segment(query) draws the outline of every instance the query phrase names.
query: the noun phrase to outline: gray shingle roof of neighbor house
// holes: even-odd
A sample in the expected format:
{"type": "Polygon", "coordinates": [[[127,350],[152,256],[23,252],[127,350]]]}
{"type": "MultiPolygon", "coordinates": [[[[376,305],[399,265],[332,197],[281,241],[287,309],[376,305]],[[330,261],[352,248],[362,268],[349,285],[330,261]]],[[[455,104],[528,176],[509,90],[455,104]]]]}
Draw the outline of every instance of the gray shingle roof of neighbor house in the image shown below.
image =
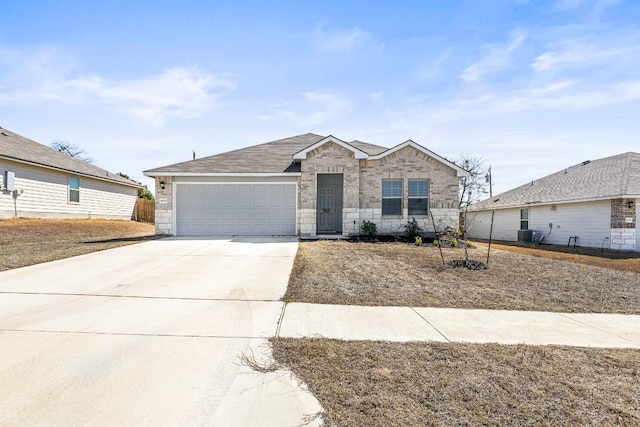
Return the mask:
{"type": "MultiPolygon", "coordinates": [[[[249,174],[264,173],[293,173],[300,172],[300,164],[295,162],[294,156],[317,143],[327,138],[339,141],[348,147],[352,147],[371,156],[376,156],[391,150],[388,148],[356,140],[349,142],[341,141],[333,137],[327,137],[311,133],[300,135],[202,158],[161,167],[144,171],[145,175],[152,176],[190,174],[204,174],[245,173],[249,174]]],[[[455,165],[449,164],[455,168],[463,171],[455,165]]],[[[428,152],[436,157],[435,153],[428,152]]]]}
{"type": "Polygon", "coordinates": [[[138,188],[142,186],[137,183],[122,177],[120,175],[110,172],[41,144],[0,127],[0,158],[2,158],[45,167],[75,174],[87,176],[102,180],[138,188]]]}
{"type": "Polygon", "coordinates": [[[585,161],[552,174],[495,196],[470,206],[468,210],[488,210],[541,204],[562,203],[627,197],[640,197],[640,154],[632,152],[617,155],[592,161],[585,161]]]}

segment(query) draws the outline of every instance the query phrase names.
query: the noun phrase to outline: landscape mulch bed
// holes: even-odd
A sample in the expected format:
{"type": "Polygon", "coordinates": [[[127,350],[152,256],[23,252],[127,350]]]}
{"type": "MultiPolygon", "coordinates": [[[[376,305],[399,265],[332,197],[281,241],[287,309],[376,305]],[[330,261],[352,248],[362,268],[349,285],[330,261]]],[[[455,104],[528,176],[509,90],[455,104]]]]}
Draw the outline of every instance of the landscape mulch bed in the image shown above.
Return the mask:
{"type": "Polygon", "coordinates": [[[85,220],[8,219],[0,221],[0,271],[31,265],[131,244],[156,238],[153,225],[131,221],[109,220],[101,220],[97,219],[85,220]]]}
{"type": "Polygon", "coordinates": [[[323,417],[327,425],[352,426],[506,425],[513,426],[549,425],[560,426],[625,426],[640,425],[640,351],[621,349],[595,349],[542,346],[483,344],[352,342],[324,339],[294,339],[274,338],[272,342],[274,356],[277,362],[290,368],[319,400],[325,410],[323,417]]]}
{"type": "MultiPolygon", "coordinates": [[[[617,268],[594,261],[592,256],[537,251],[536,255],[514,252],[535,249],[519,248],[492,249],[488,269],[472,270],[465,268],[453,268],[445,262],[464,259],[463,249],[443,249],[444,266],[438,248],[400,243],[355,243],[340,241],[318,241],[314,242],[301,242],[284,299],[288,301],[331,304],[415,306],[462,308],[532,310],[563,312],[591,312],[640,314],[640,273],[630,268],[617,268]],[[557,258],[550,258],[545,255],[550,254],[557,258]],[[578,260],[574,257],[587,258],[578,260]]],[[[469,259],[486,262],[487,252],[485,245],[469,250],[469,259]]],[[[640,265],[640,258],[628,259],[605,259],[609,264],[627,260],[625,267],[640,265]]]]}

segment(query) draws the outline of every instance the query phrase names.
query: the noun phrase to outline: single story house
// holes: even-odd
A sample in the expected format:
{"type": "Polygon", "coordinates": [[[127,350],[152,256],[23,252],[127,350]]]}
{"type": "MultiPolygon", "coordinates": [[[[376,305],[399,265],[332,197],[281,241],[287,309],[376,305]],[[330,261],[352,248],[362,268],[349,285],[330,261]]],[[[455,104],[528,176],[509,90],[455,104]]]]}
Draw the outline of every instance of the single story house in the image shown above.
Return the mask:
{"type": "Polygon", "coordinates": [[[139,184],[115,174],[4,129],[0,127],[0,218],[28,217],[33,218],[82,218],[131,219],[134,212],[138,192],[139,184]]]}
{"type": "Polygon", "coordinates": [[[494,214],[492,239],[507,241],[539,241],[550,244],[571,245],[629,251],[640,251],[640,233],[637,225],[640,220],[638,205],[640,201],[640,153],[629,152],[614,156],[580,163],[470,206],[467,213],[468,237],[473,238],[489,239],[492,215],[494,214]]]}
{"type": "Polygon", "coordinates": [[[237,150],[145,171],[145,175],[155,178],[156,202],[156,233],[183,236],[202,235],[295,235],[306,237],[359,234],[363,220],[375,222],[379,233],[402,232],[409,219],[415,218],[423,228],[432,230],[430,212],[439,224],[455,224],[458,217],[458,179],[469,174],[463,169],[410,140],[389,149],[360,141],[345,142],[333,136],[323,136],[310,133],[237,150]]]}

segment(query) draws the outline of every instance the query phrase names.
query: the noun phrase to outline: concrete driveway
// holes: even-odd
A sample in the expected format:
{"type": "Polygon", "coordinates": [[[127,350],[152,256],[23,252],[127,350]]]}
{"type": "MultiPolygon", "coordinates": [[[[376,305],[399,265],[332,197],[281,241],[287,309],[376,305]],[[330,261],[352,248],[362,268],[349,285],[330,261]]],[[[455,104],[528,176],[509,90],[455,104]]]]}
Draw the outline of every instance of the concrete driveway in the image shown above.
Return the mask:
{"type": "Polygon", "coordinates": [[[270,352],[265,338],[275,334],[283,307],[279,299],[285,291],[297,246],[294,239],[164,239],[0,273],[0,425],[204,425],[227,426],[304,426],[303,418],[321,410],[317,401],[286,371],[259,373],[240,362],[242,354],[268,361],[270,352]]]}

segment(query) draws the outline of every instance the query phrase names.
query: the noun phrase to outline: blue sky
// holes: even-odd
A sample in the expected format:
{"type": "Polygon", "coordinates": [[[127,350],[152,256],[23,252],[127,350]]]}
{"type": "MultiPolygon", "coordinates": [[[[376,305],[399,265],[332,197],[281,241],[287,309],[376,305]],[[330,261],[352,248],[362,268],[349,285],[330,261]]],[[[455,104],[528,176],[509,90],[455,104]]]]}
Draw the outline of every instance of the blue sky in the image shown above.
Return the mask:
{"type": "Polygon", "coordinates": [[[232,1],[67,1],[3,0],[0,18],[0,126],[47,145],[59,138],[83,147],[99,166],[150,184],[141,171],[190,159],[194,149],[199,157],[308,132],[335,136],[347,141],[357,139],[389,147],[410,139],[452,160],[463,154],[481,157],[492,169],[495,194],[585,160],[640,150],[640,2],[607,0],[507,1],[309,1],[252,2],[232,1]]]}

